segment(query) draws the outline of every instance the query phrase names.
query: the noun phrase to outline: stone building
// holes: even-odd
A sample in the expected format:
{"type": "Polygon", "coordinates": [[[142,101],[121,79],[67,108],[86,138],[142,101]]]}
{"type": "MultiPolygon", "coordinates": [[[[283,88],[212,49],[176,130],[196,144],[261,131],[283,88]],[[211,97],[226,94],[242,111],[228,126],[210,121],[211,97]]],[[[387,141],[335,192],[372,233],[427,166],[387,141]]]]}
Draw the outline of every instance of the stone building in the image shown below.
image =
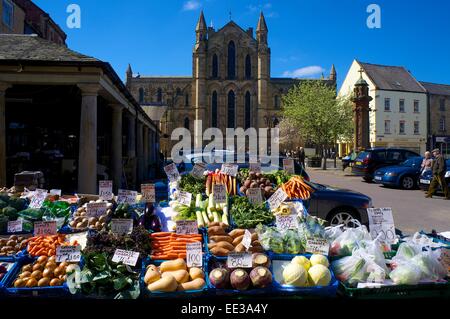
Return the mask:
{"type": "MultiPolygon", "coordinates": [[[[194,137],[194,120],[203,120],[203,131],[209,127],[217,127],[225,134],[225,128],[272,128],[280,122],[281,96],[302,80],[290,78],[271,78],[271,52],[268,41],[268,28],[263,13],[260,14],[255,36],[253,28],[243,29],[233,21],[228,22],[225,26],[217,30],[207,26],[202,11],[195,29],[196,38],[192,58],[192,76],[168,77],[134,76],[130,65],[126,73],[127,87],[149,116],[160,125],[161,132],[166,138],[161,139],[161,150],[169,156],[173,142],[169,141],[172,130],[179,127],[187,127],[194,137]]],[[[336,86],[336,72],[333,65],[328,79],[322,79],[331,85],[336,86]]],[[[202,145],[192,145],[197,148],[202,145]]]]}

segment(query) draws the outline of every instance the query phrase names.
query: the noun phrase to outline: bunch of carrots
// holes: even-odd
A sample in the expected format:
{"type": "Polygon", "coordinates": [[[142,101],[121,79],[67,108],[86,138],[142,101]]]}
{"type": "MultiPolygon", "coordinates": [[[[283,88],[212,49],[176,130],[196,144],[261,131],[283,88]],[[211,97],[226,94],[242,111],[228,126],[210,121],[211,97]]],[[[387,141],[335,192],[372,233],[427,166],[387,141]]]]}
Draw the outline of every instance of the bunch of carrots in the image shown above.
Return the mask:
{"type": "Polygon", "coordinates": [[[46,256],[48,257],[56,255],[56,250],[57,246],[66,246],[70,245],[77,246],[79,242],[75,241],[71,243],[65,241],[66,237],[64,234],[57,234],[59,235],[40,236],[36,236],[29,239],[28,246],[28,252],[32,257],[41,256],[46,256]]]}
{"type": "Polygon", "coordinates": [[[151,259],[156,260],[170,260],[180,258],[186,259],[186,244],[191,243],[198,242],[202,242],[202,234],[182,235],[171,232],[159,232],[150,234],[152,241],[152,252],[151,259]]]}
{"type": "Polygon", "coordinates": [[[281,187],[286,194],[288,195],[289,199],[301,199],[305,200],[309,199],[311,195],[314,191],[309,185],[305,183],[302,177],[298,176],[294,176],[289,179],[289,181],[281,185],[281,187]]]}

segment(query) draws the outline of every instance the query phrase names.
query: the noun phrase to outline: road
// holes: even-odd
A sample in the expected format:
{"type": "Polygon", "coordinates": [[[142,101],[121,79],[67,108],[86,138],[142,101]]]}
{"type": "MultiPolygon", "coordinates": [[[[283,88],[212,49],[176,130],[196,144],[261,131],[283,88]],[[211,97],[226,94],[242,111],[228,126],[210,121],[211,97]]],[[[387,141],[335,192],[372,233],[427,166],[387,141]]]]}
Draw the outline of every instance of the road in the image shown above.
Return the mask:
{"type": "Polygon", "coordinates": [[[436,196],[431,199],[425,199],[423,191],[419,190],[408,191],[404,190],[384,187],[377,184],[363,182],[362,178],[354,176],[345,176],[338,171],[334,170],[323,171],[319,170],[309,169],[308,172],[312,181],[340,188],[350,189],[371,196],[374,207],[391,207],[393,211],[395,226],[405,234],[412,234],[418,231],[423,230],[429,232],[435,228],[438,232],[445,231],[450,231],[450,201],[442,200],[442,197],[436,196]]]}

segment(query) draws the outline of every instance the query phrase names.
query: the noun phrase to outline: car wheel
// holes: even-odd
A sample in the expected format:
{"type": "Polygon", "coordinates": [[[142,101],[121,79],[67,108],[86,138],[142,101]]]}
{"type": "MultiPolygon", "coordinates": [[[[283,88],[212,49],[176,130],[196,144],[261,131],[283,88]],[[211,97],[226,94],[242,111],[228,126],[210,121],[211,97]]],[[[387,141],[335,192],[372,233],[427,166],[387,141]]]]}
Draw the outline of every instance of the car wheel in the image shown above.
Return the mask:
{"type": "Polygon", "coordinates": [[[415,182],[413,177],[409,176],[405,176],[401,179],[400,183],[401,187],[407,190],[410,190],[414,188],[415,186],[415,182]]]}
{"type": "Polygon", "coordinates": [[[361,222],[360,218],[356,216],[356,215],[351,209],[347,208],[340,208],[333,210],[329,215],[327,219],[329,223],[330,226],[334,226],[343,225],[346,227],[355,227],[358,225],[356,225],[351,221],[354,219],[359,220],[357,221],[361,222]]]}
{"type": "Polygon", "coordinates": [[[363,180],[366,182],[372,182],[373,179],[370,177],[363,177],[363,180]]]}

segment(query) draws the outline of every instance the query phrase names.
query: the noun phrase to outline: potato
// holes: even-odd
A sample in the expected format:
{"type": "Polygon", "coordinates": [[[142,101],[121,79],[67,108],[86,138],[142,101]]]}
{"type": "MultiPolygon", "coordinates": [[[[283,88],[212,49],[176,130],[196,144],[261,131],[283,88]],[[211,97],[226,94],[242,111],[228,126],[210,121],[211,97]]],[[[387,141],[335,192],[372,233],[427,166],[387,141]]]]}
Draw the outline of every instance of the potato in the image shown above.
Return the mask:
{"type": "Polygon", "coordinates": [[[241,243],[237,245],[234,250],[236,252],[245,252],[245,250],[246,250],[244,245],[241,243]]]}
{"type": "Polygon", "coordinates": [[[219,247],[224,248],[230,251],[234,249],[236,247],[234,246],[230,243],[226,241],[219,241],[221,242],[217,242],[215,247],[219,247]]]}
{"type": "Polygon", "coordinates": [[[215,235],[217,236],[212,236],[208,238],[216,243],[224,241],[231,243],[229,244],[233,243],[233,238],[227,235],[223,235],[219,236],[215,235]]]}
{"type": "Polygon", "coordinates": [[[232,243],[234,247],[235,246],[236,246],[242,242],[244,235],[243,235],[236,237],[233,241],[232,243]]]}
{"type": "Polygon", "coordinates": [[[244,235],[245,231],[244,229],[236,229],[232,230],[229,234],[229,236],[230,236],[234,239],[239,236],[244,235]]]}
{"type": "Polygon", "coordinates": [[[208,236],[216,236],[227,235],[225,231],[222,227],[218,226],[215,226],[208,228],[208,236]]]}
{"type": "Polygon", "coordinates": [[[214,255],[217,256],[221,256],[223,257],[228,256],[229,250],[221,247],[217,247],[217,246],[213,248],[209,251],[214,255]]]}

